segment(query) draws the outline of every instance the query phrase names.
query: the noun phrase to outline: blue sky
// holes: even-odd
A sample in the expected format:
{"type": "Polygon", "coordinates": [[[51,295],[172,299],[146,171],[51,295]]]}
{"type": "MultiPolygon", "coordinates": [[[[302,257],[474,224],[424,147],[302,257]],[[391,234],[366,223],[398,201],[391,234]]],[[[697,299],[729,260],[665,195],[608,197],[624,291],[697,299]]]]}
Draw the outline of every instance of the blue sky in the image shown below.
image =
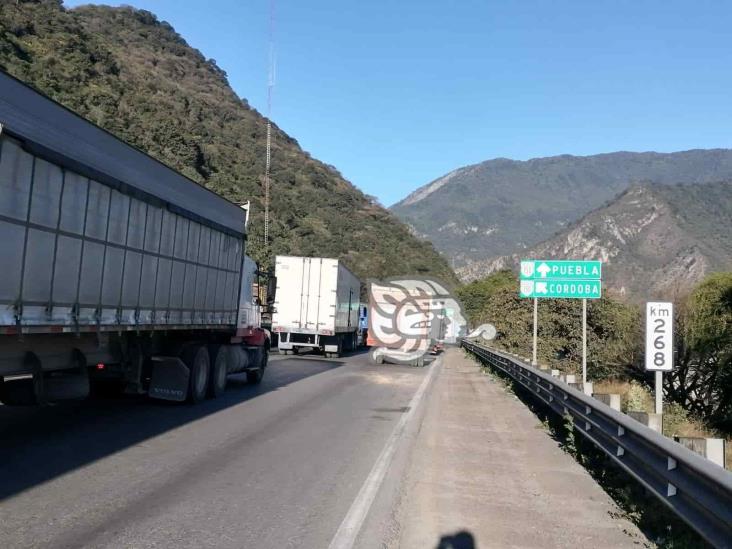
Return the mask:
{"type": "MultiPolygon", "coordinates": [[[[272,119],[314,156],[336,167],[352,182],[388,206],[422,185],[457,167],[496,157],[523,159],[560,154],[584,155],[621,150],[666,152],[694,148],[732,147],[732,2],[701,0],[680,1],[568,0],[275,0],[275,42],[277,70],[272,119]]],[[[186,40],[224,68],[235,91],[261,112],[266,112],[269,0],[125,0],[125,4],[150,10],[173,25],[186,40]]],[[[90,3],[65,0],[66,7],[90,3]]]]}

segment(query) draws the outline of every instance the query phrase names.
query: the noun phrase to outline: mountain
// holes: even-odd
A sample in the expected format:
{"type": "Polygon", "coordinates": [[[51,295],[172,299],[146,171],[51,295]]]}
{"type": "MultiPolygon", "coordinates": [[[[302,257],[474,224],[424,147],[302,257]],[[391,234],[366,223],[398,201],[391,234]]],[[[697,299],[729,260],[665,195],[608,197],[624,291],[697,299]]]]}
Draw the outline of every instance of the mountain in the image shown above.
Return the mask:
{"type": "Polygon", "coordinates": [[[567,155],[523,161],[497,159],[458,169],[417,190],[390,208],[394,213],[411,226],[415,234],[430,240],[463,271],[477,272],[480,266],[471,264],[526,250],[573,223],[592,210],[601,206],[635,183],[646,181],[670,184],[681,182],[692,184],[732,179],[732,150],[719,149],[715,150],[695,150],[666,154],[621,152],[581,157],[567,155]]]}
{"type": "Polygon", "coordinates": [[[253,217],[250,222],[249,251],[258,260],[271,261],[272,253],[339,257],[362,277],[382,277],[425,272],[454,283],[455,277],[445,260],[426,241],[413,237],[409,228],[347,181],[333,168],[313,158],[299,147],[297,141],[273,126],[270,251],[266,254],[263,247],[263,182],[267,120],[230,89],[225,72],[190,45],[168,24],[157,19],[152,13],[127,7],[86,6],[67,11],[59,0],[17,0],[0,2],[0,68],[203,185],[236,202],[252,201],[253,217]]]}
{"type": "Polygon", "coordinates": [[[640,184],[631,187],[605,206],[595,210],[551,238],[521,253],[475,263],[460,274],[471,279],[505,268],[517,269],[520,258],[599,259],[603,261],[603,284],[612,291],[633,300],[657,298],[673,298],[684,293],[713,271],[732,270],[732,181],[691,185],[640,184]]]}

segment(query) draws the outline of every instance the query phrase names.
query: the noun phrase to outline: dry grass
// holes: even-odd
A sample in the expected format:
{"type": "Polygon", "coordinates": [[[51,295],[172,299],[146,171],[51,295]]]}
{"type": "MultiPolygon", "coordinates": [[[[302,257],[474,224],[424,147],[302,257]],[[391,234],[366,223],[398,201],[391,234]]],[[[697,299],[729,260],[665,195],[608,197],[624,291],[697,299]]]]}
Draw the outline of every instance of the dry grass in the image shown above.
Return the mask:
{"type": "MultiPolygon", "coordinates": [[[[726,458],[726,468],[732,471],[732,438],[726,437],[705,426],[701,421],[692,417],[678,404],[668,404],[664,406],[663,431],[667,437],[679,436],[684,437],[726,438],[725,452],[726,458]]],[[[650,412],[654,411],[654,400],[652,394],[645,388],[638,383],[619,380],[605,380],[594,383],[594,393],[617,394],[621,395],[621,409],[625,412],[630,410],[650,412]]]]}
{"type": "Polygon", "coordinates": [[[620,380],[603,380],[605,381],[595,382],[593,389],[595,393],[619,394],[621,398],[621,408],[623,412],[634,411],[653,412],[654,408],[654,400],[652,394],[637,382],[631,382],[620,380]]]}

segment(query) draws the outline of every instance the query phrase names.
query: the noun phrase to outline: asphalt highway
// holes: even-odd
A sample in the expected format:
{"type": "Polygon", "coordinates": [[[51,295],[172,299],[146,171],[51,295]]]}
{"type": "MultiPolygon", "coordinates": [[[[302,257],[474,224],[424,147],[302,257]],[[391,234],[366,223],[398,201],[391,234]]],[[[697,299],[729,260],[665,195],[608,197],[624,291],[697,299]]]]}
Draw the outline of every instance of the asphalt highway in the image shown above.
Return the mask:
{"type": "MultiPolygon", "coordinates": [[[[40,408],[0,407],[0,545],[7,547],[154,547],[158,548],[249,547],[329,547],[347,516],[359,518],[350,509],[363,510],[363,485],[374,480],[373,470],[391,444],[400,445],[400,420],[408,413],[432,368],[371,365],[367,354],[329,360],[318,357],[276,357],[272,360],[261,385],[253,387],[233,376],[223,397],[192,406],[125,397],[62,404],[40,408]]],[[[388,486],[369,513],[387,523],[391,504],[388,486]]],[[[380,530],[367,525],[361,531],[360,546],[381,546],[380,530]]],[[[398,484],[398,475],[391,466],[384,483],[398,484]]]]}

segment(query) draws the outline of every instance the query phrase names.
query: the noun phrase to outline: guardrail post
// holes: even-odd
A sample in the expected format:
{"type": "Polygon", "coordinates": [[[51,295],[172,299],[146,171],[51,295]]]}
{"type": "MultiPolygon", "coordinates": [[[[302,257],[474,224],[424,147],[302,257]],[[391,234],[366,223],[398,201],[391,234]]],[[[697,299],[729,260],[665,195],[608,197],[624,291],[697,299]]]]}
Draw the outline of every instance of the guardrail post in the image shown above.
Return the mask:
{"type": "Polygon", "coordinates": [[[582,389],[585,395],[592,396],[593,392],[593,382],[588,381],[584,381],[582,385],[582,389]]]}
{"type": "Polygon", "coordinates": [[[721,467],[725,468],[725,440],[720,438],[688,437],[674,436],[674,440],[694,452],[701,455],[721,467]]]}
{"type": "Polygon", "coordinates": [[[650,413],[639,411],[628,411],[627,415],[659,433],[663,433],[662,424],[662,414],[650,413]]]}
{"type": "Polygon", "coordinates": [[[593,393],[592,396],[599,401],[607,405],[614,410],[621,411],[621,398],[620,394],[593,393]]]}

